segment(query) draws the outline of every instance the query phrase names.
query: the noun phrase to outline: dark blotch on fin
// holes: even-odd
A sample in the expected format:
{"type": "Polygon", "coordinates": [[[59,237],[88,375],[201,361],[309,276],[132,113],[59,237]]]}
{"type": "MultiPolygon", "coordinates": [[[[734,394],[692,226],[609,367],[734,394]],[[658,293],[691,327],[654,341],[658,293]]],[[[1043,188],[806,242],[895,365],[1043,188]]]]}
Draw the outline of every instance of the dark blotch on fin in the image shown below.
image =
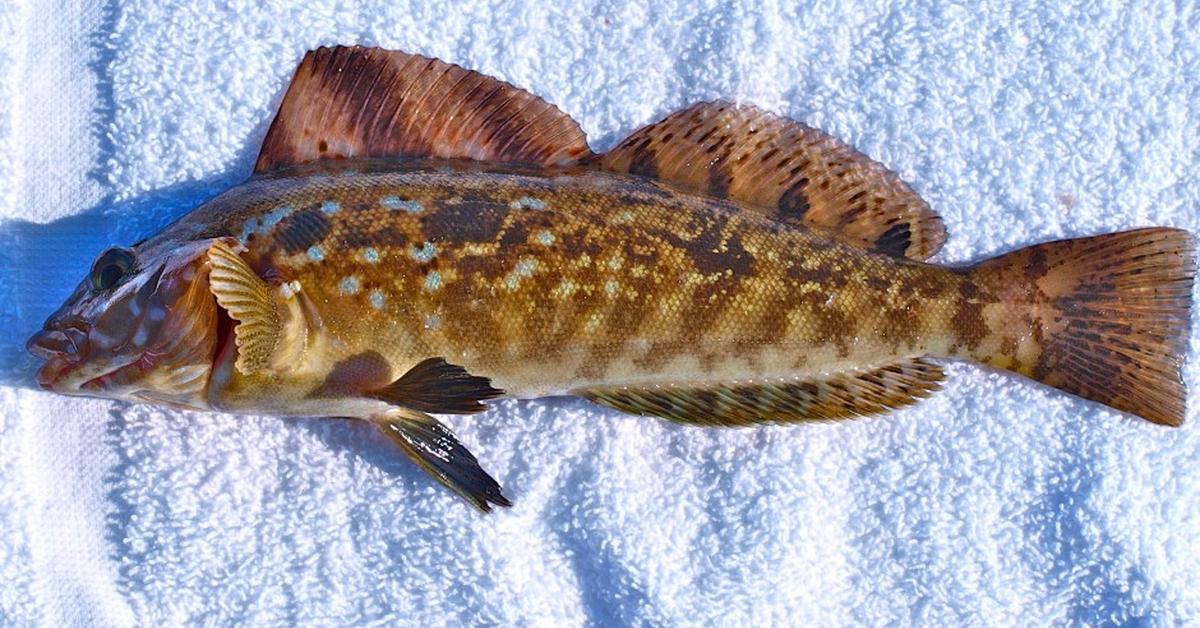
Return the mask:
{"type": "Polygon", "coordinates": [[[493,505],[509,507],[513,504],[502,493],[499,483],[481,468],[475,456],[459,442],[453,433],[434,418],[423,413],[401,410],[396,414],[373,418],[376,424],[387,437],[400,447],[409,458],[425,471],[483,512],[490,512],[493,505]]]}
{"type": "Polygon", "coordinates": [[[800,177],[788,187],[781,196],[777,204],[777,209],[781,217],[786,219],[799,220],[803,219],[810,207],[805,191],[809,181],[803,177],[800,177]]]}
{"type": "Polygon", "coordinates": [[[639,147],[635,150],[628,168],[628,173],[649,178],[658,178],[658,169],[655,151],[649,147],[651,139],[646,138],[639,147]]]}
{"type": "Polygon", "coordinates": [[[471,375],[462,367],[447,363],[443,358],[429,358],[419,363],[390,385],[368,394],[372,397],[407,408],[424,412],[452,414],[467,414],[481,412],[486,409],[482,401],[502,396],[505,391],[492,387],[490,378],[471,375]]]}
{"type": "Polygon", "coordinates": [[[906,251],[911,243],[911,229],[909,223],[897,223],[889,228],[875,240],[874,247],[877,251],[897,257],[904,257],[906,251]]]}

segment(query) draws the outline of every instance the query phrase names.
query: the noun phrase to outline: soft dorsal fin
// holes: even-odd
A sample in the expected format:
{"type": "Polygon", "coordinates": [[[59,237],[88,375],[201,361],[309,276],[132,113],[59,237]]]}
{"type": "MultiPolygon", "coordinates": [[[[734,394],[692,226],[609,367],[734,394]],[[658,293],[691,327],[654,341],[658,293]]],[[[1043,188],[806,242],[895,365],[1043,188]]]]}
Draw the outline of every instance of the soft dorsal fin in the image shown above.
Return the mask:
{"type": "Polygon", "coordinates": [[[681,190],[727,199],[760,211],[773,218],[806,226],[856,246],[920,260],[932,256],[944,242],[946,233],[940,218],[894,173],[835,138],[803,124],[752,107],[719,101],[697,104],[639,130],[597,160],[603,169],[652,177],[681,190]]]}
{"type": "Polygon", "coordinates": [[[637,388],[633,387],[592,388],[576,392],[582,397],[627,413],[654,416],[680,422],[705,425],[738,426],[767,422],[788,422],[850,418],[871,415],[911,404],[939,389],[944,373],[937,365],[918,358],[867,370],[857,370],[808,379],[764,384],[736,384],[701,387],[678,386],[637,388]]]}
{"type": "Polygon", "coordinates": [[[308,51],[297,69],[266,137],[255,167],[255,173],[326,158],[383,157],[426,157],[526,163],[548,166],[568,165],[591,155],[584,134],[574,120],[549,103],[508,83],[438,60],[401,52],[371,48],[339,46],[308,51]]]}

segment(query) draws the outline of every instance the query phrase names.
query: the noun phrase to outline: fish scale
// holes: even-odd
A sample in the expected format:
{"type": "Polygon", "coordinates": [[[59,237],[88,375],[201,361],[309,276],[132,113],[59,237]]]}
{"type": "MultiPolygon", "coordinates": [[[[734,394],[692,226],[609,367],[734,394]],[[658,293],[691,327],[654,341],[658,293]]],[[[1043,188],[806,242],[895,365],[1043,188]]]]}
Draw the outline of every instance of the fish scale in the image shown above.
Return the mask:
{"type": "Polygon", "coordinates": [[[944,360],[969,360],[1010,371],[1166,426],[1182,422],[1186,392],[1181,376],[1195,266],[1195,239],[1183,230],[1153,228],[1040,244],[959,269],[926,263],[948,237],[942,219],[895,174],[826,133],[750,106],[702,102],[638,130],[606,154],[593,154],[576,122],[545,101],[505,83],[434,59],[376,49],[337,47],[312,50],[298,67],[257,159],[255,177],[200,206],[145,242],[104,252],[69,300],[28,343],[45,360],[37,381],[53,390],[191,408],[297,416],[353,417],[373,422],[415,463],[481,510],[510,505],[498,483],[431,413],[478,413],[494,397],[574,394],[621,411],[694,424],[727,426],[849,418],[877,414],[917,402],[942,386],[944,360]]]}

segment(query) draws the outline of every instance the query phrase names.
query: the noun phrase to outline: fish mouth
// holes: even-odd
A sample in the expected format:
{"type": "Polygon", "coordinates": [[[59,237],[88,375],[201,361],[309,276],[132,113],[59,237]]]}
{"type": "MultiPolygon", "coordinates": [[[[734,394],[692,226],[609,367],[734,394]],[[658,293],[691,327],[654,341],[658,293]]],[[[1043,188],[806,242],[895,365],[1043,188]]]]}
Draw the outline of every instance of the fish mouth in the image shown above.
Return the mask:
{"type": "Polygon", "coordinates": [[[69,330],[65,333],[61,331],[44,329],[35,334],[26,344],[27,351],[35,356],[46,360],[36,373],[35,380],[41,388],[67,394],[77,394],[89,389],[94,390],[102,390],[106,383],[105,379],[128,367],[141,361],[143,356],[139,355],[127,362],[110,365],[101,373],[88,379],[82,379],[91,373],[80,373],[88,352],[86,336],[69,330]]]}
{"type": "Polygon", "coordinates": [[[90,350],[87,324],[80,321],[70,321],[62,325],[51,328],[43,328],[28,339],[25,349],[30,353],[47,361],[36,373],[36,382],[44,389],[55,389],[64,377],[79,366],[90,350]]]}
{"type": "Polygon", "coordinates": [[[81,364],[78,360],[61,357],[50,357],[37,372],[35,378],[41,388],[65,394],[79,394],[87,392],[94,393],[104,390],[110,382],[111,377],[119,372],[137,364],[143,358],[140,356],[131,363],[115,364],[89,379],[82,379],[87,375],[78,375],[81,364]]]}

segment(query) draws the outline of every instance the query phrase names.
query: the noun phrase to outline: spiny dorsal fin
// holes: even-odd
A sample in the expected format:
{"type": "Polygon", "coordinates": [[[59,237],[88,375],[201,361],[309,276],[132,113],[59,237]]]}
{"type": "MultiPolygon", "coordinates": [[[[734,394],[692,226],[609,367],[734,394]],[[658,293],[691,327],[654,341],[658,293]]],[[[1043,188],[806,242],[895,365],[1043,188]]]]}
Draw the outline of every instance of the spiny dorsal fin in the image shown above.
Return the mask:
{"type": "Polygon", "coordinates": [[[297,69],[262,146],[255,173],[326,158],[381,157],[426,157],[566,166],[591,155],[579,125],[553,105],[508,83],[431,58],[375,48],[338,46],[308,52],[297,69]]]}
{"type": "Polygon", "coordinates": [[[894,173],[831,136],[797,122],[755,108],[717,101],[697,104],[635,132],[613,150],[597,158],[603,169],[647,176],[686,191],[731,200],[777,219],[802,225],[857,246],[919,260],[932,256],[944,242],[946,233],[940,218],[894,173]]]}
{"type": "Polygon", "coordinates": [[[381,389],[369,393],[372,397],[418,411],[451,414],[464,414],[482,412],[487,408],[480,402],[503,395],[504,391],[492,387],[490,379],[473,375],[460,366],[450,364],[441,358],[429,358],[415,365],[396,381],[381,389]]]}
{"type": "Polygon", "coordinates": [[[648,388],[618,387],[594,388],[576,392],[582,397],[627,413],[656,416],[680,422],[707,425],[740,426],[766,422],[785,422],[838,419],[872,415],[914,403],[940,388],[944,374],[939,366],[921,359],[913,359],[872,369],[839,373],[803,380],[761,384],[737,384],[702,387],[667,386],[648,388]]]}
{"type": "Polygon", "coordinates": [[[418,466],[483,512],[490,512],[492,505],[511,507],[511,503],[503,494],[497,481],[481,468],[475,456],[459,442],[453,433],[434,418],[422,412],[401,408],[391,413],[371,418],[381,430],[418,466]]]}
{"type": "Polygon", "coordinates": [[[260,370],[268,366],[283,333],[283,319],[279,304],[270,288],[227,243],[221,240],[215,240],[208,250],[208,258],[211,268],[209,280],[210,288],[218,303],[238,323],[234,330],[237,355],[235,366],[240,373],[247,374],[260,370]]]}

